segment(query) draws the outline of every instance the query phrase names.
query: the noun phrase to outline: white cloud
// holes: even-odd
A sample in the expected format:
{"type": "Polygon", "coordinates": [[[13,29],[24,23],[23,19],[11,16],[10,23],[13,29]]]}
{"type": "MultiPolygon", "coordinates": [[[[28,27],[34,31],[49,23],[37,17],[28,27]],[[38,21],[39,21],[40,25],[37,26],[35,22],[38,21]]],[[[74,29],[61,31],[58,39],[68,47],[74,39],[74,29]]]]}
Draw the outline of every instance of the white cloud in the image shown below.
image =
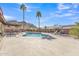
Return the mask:
{"type": "Polygon", "coordinates": [[[54,17],[67,17],[75,15],[72,13],[67,13],[61,14],[56,13],[51,15],[54,17]]]}
{"type": "Polygon", "coordinates": [[[71,13],[65,13],[67,14],[63,14],[63,16],[73,16],[75,14],[71,13]]]}
{"type": "MultiPolygon", "coordinates": [[[[32,6],[25,4],[26,8],[27,6],[26,12],[32,12],[32,10],[36,10],[40,8],[38,7],[32,6]]],[[[22,3],[18,3],[19,7],[22,3]]],[[[21,11],[20,8],[19,11],[21,11]]]]}
{"type": "Polygon", "coordinates": [[[57,13],[50,13],[49,15],[41,18],[41,24],[43,22],[50,21],[50,19],[56,18],[67,17],[71,17],[75,15],[76,14],[70,13],[59,14],[57,13]]]}
{"type": "MultiPolygon", "coordinates": [[[[26,12],[32,12],[34,10],[39,10],[40,7],[31,6],[27,4],[24,5],[27,7],[26,12]]],[[[16,3],[20,6],[22,3],[16,3]]],[[[21,11],[20,8],[19,11],[21,11]]]]}
{"type": "Polygon", "coordinates": [[[21,5],[23,3],[18,3],[16,4],[21,5]]]}
{"type": "MultiPolygon", "coordinates": [[[[31,12],[32,11],[30,6],[29,6],[26,4],[25,3],[26,9],[27,12],[31,12]]],[[[22,3],[16,3],[20,6],[22,3]]],[[[20,9],[17,10],[22,11],[20,9]]]]}
{"type": "Polygon", "coordinates": [[[51,17],[52,18],[54,17],[51,15],[43,17],[42,17],[40,22],[42,23],[48,21],[50,21],[51,17]]]}
{"type": "MultiPolygon", "coordinates": [[[[26,12],[32,12],[32,10],[30,9],[26,9],[26,12]]],[[[19,8],[18,11],[21,11],[19,8]]]]}
{"type": "Polygon", "coordinates": [[[74,8],[77,8],[78,6],[79,5],[74,5],[74,8]]]}
{"type": "Polygon", "coordinates": [[[79,11],[73,10],[69,10],[68,12],[76,14],[79,13],[79,11]]]}
{"type": "MultiPolygon", "coordinates": [[[[28,8],[30,7],[26,4],[24,5],[28,8]]],[[[16,4],[21,5],[23,3],[18,3],[16,4]]]]}
{"type": "Polygon", "coordinates": [[[79,17],[72,17],[68,19],[79,20],[79,17]]]}
{"type": "Polygon", "coordinates": [[[63,5],[65,4],[63,3],[59,3],[58,6],[58,10],[70,9],[70,6],[63,5]]]}
{"type": "Polygon", "coordinates": [[[6,15],[4,15],[4,18],[8,20],[14,19],[14,17],[6,15]]]}
{"type": "Polygon", "coordinates": [[[79,6],[79,3],[72,3],[73,7],[76,8],[79,6]]]}

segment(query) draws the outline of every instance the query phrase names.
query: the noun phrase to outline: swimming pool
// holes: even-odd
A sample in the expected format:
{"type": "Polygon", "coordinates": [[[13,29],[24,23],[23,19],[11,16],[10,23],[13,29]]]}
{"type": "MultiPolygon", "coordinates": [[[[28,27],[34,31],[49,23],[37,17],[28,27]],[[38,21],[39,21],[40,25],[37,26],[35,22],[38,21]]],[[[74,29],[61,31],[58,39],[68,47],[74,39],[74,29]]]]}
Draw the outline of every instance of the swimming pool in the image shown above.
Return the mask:
{"type": "Polygon", "coordinates": [[[27,37],[38,37],[44,39],[55,39],[55,38],[49,35],[37,32],[27,32],[22,36],[27,37]]]}
{"type": "Polygon", "coordinates": [[[35,37],[39,37],[46,36],[44,34],[35,32],[26,32],[23,36],[35,37]]]}

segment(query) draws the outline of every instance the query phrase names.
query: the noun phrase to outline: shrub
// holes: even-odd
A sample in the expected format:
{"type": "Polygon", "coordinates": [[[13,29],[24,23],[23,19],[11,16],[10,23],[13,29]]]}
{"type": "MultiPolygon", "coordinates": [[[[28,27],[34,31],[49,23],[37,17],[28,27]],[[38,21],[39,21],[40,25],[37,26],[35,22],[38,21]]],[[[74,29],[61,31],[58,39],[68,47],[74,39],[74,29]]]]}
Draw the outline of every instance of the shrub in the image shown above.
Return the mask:
{"type": "Polygon", "coordinates": [[[75,37],[79,38],[79,23],[76,23],[75,27],[74,25],[72,29],[70,29],[69,34],[75,37]]]}

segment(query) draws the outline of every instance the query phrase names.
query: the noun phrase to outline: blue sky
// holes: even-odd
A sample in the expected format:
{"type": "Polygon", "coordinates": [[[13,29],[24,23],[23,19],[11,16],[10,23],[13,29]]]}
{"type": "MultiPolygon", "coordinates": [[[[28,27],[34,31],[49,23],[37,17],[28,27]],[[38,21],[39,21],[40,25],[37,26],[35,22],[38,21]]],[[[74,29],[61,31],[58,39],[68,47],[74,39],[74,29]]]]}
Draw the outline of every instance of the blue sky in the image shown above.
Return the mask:
{"type": "MultiPolygon", "coordinates": [[[[73,23],[79,21],[79,4],[77,3],[27,3],[25,4],[27,8],[27,9],[25,13],[25,21],[33,24],[37,26],[38,22],[37,18],[36,17],[36,11],[40,10],[38,11],[40,11],[42,15],[41,20],[41,27],[46,26],[52,26],[56,24],[62,25],[66,25],[75,24],[73,23]]],[[[8,20],[13,20],[22,21],[22,10],[21,12],[20,7],[21,3],[0,3],[0,7],[2,8],[4,15],[5,19],[8,20]]]]}

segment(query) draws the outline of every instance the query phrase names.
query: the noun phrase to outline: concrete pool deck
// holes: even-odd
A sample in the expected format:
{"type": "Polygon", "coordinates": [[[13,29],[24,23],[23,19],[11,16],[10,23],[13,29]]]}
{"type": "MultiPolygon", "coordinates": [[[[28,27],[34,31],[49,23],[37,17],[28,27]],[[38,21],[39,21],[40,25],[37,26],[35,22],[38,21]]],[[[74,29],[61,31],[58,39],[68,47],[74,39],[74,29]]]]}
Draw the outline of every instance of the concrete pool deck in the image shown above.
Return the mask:
{"type": "Polygon", "coordinates": [[[57,35],[53,35],[53,34],[51,35],[57,39],[49,40],[38,39],[36,38],[37,39],[33,38],[28,38],[19,36],[15,37],[5,37],[1,40],[0,45],[0,55],[3,56],[73,56],[71,55],[75,56],[79,56],[79,40],[74,39],[70,37],[65,37],[57,35]]]}

